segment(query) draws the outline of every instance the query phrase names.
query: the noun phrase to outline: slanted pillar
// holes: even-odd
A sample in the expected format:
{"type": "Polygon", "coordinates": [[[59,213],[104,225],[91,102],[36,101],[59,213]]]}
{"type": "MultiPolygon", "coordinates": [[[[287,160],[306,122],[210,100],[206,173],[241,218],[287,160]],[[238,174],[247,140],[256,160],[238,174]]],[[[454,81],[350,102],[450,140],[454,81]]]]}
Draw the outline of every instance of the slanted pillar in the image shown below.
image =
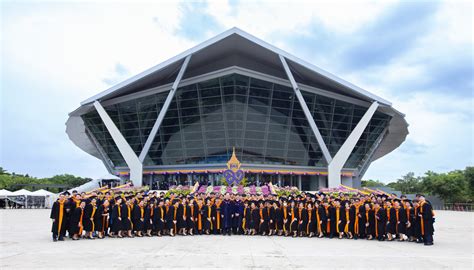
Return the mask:
{"type": "Polygon", "coordinates": [[[123,157],[128,166],[130,170],[130,179],[134,186],[142,186],[143,170],[143,166],[142,164],[133,150],[121,133],[113,121],[102,106],[99,101],[95,101],[94,106],[107,129],[111,136],[119,151],[123,157]]]}
{"type": "Polygon", "coordinates": [[[330,188],[339,186],[341,183],[341,171],[343,167],[353,150],[364,131],[378,107],[379,105],[377,101],[373,102],[359,122],[346,140],[336,154],[328,166],[328,185],[330,188]]]}

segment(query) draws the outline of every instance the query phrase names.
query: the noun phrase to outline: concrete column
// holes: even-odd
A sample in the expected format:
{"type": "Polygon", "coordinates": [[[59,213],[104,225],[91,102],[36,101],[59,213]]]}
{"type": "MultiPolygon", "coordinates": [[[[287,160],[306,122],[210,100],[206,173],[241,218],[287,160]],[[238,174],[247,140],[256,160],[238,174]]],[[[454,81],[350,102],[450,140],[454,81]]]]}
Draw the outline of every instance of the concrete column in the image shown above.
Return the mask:
{"type": "Polygon", "coordinates": [[[93,104],[103,122],[111,136],[119,151],[123,157],[128,166],[130,170],[130,179],[134,186],[142,186],[143,172],[143,166],[142,164],[133,150],[121,133],[113,121],[99,102],[95,100],[94,104],[93,104]]]}
{"type": "Polygon", "coordinates": [[[298,175],[298,189],[301,190],[302,188],[302,176],[300,175],[298,175]]]}
{"type": "Polygon", "coordinates": [[[379,105],[377,101],[373,102],[359,122],[346,140],[331,161],[328,166],[328,184],[330,188],[339,186],[342,182],[341,181],[341,171],[345,163],[349,157],[357,143],[378,107],[379,105]]]}
{"type": "Polygon", "coordinates": [[[282,185],[282,179],[280,178],[282,178],[280,174],[278,174],[278,186],[281,187],[282,185]]]}

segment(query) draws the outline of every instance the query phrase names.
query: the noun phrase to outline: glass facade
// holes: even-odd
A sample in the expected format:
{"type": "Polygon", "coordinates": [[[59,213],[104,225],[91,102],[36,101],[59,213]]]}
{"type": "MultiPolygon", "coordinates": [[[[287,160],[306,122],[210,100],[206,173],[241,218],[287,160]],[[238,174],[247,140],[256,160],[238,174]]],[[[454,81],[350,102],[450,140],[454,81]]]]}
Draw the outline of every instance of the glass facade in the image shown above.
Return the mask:
{"type": "MultiPolygon", "coordinates": [[[[229,160],[234,146],[238,158],[243,163],[326,167],[325,160],[292,88],[250,77],[237,74],[230,75],[185,86],[178,89],[144,162],[144,166],[190,164],[224,163],[229,160]]],[[[368,108],[303,91],[304,98],[331,153],[334,156],[368,108]]],[[[164,92],[104,107],[135,152],[139,155],[168,93],[164,92]]],[[[390,120],[390,116],[376,111],[344,168],[356,168],[390,120]]],[[[85,123],[116,167],[126,167],[124,161],[97,113],[93,111],[82,116],[85,123]]]]}

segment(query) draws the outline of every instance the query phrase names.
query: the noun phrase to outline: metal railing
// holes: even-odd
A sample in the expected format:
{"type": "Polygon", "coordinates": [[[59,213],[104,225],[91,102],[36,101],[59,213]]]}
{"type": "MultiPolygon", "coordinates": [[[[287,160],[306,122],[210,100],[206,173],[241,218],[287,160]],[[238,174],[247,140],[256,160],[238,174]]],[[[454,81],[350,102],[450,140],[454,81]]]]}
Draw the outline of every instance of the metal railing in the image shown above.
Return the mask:
{"type": "Polygon", "coordinates": [[[474,203],[443,203],[445,204],[434,206],[433,208],[436,210],[445,210],[456,211],[473,212],[474,210],[474,203]]]}

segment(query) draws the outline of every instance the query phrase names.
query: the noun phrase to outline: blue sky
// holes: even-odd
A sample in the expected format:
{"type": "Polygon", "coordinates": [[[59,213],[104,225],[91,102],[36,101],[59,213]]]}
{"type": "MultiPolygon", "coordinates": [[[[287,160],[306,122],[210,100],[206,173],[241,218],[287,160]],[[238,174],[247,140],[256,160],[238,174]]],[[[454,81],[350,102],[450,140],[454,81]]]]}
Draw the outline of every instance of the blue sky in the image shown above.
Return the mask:
{"type": "Polygon", "coordinates": [[[67,114],[77,108],[81,101],[123,80],[165,60],[217,34],[235,26],[349,81],[392,102],[395,108],[406,114],[410,132],[404,144],[392,153],[374,162],[364,177],[386,182],[393,181],[410,171],[419,175],[429,170],[442,172],[462,168],[474,164],[473,69],[472,3],[459,1],[335,1],[328,2],[308,1],[275,2],[271,1],[147,2],[83,2],[1,1],[1,18],[0,165],[10,171],[44,177],[62,173],[69,173],[90,177],[99,177],[107,172],[100,161],[77,148],[68,138],[65,132],[67,114]]]}

